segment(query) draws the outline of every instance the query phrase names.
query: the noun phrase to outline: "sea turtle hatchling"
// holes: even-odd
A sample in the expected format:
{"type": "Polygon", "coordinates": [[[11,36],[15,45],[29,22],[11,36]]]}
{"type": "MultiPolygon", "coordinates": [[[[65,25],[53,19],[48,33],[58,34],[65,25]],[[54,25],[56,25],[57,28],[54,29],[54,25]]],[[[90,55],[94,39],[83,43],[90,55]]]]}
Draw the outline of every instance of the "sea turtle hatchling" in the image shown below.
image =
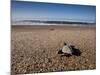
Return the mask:
{"type": "Polygon", "coordinates": [[[80,49],[74,47],[76,46],[72,45],[67,45],[65,42],[64,45],[58,52],[58,54],[60,54],[66,56],[70,56],[75,55],[76,56],[80,56],[82,52],[81,53],[80,49]]]}

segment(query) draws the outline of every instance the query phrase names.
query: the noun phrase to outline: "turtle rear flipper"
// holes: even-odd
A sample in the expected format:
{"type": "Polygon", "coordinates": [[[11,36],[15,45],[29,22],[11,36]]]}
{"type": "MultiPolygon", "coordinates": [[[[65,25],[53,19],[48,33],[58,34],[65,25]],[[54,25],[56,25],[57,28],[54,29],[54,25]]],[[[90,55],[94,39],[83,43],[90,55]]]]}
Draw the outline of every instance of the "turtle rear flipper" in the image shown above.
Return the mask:
{"type": "Polygon", "coordinates": [[[63,54],[62,50],[60,49],[58,52],[58,54],[63,54]]]}

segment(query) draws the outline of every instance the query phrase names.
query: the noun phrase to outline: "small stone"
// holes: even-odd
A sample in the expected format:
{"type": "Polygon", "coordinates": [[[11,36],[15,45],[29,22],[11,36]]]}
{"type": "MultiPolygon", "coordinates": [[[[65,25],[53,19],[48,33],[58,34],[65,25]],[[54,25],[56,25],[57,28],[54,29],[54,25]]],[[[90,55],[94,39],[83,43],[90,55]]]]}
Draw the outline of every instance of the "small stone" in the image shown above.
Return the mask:
{"type": "Polygon", "coordinates": [[[45,58],[45,63],[48,63],[49,60],[47,59],[49,58],[45,58]]]}

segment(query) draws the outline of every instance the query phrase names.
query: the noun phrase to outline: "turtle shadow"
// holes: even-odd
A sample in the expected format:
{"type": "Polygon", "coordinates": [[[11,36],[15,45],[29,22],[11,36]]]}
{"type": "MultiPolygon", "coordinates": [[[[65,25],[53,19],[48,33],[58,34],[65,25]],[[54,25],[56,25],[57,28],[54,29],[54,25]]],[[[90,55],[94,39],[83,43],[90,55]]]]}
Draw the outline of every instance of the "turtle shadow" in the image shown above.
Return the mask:
{"type": "Polygon", "coordinates": [[[61,55],[61,57],[71,57],[73,55],[69,54],[63,54],[65,55],[61,55]]]}
{"type": "Polygon", "coordinates": [[[72,55],[79,56],[80,56],[82,52],[81,53],[80,49],[76,48],[75,47],[74,45],[70,45],[70,47],[72,51],[72,55]]]}

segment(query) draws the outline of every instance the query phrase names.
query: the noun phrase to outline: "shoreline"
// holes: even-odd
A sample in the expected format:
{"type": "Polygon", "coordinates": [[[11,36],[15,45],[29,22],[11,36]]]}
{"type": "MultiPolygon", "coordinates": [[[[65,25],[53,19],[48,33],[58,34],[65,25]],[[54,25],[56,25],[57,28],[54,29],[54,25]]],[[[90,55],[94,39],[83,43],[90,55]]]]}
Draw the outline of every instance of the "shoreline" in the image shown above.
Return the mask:
{"type": "Polygon", "coordinates": [[[29,29],[30,27],[35,28],[44,28],[53,27],[56,28],[54,27],[58,28],[60,27],[61,28],[66,27],[70,28],[74,27],[72,28],[79,28],[84,27],[82,28],[87,28],[91,27],[92,28],[96,28],[96,25],[11,25],[12,29],[14,27],[19,27],[23,28],[21,27],[26,28],[28,27],[29,29]]]}

